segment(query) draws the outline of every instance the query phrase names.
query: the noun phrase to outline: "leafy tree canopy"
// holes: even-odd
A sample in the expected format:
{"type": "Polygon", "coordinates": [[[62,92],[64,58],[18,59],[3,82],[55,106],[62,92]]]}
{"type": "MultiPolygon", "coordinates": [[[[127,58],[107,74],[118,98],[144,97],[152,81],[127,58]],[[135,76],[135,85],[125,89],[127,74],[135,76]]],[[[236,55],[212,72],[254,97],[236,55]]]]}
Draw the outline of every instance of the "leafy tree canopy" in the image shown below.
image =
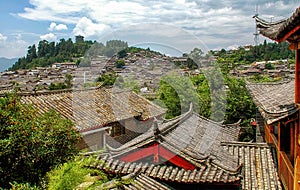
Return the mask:
{"type": "Polygon", "coordinates": [[[8,188],[10,183],[21,183],[38,184],[48,171],[56,165],[64,162],[70,159],[77,153],[76,144],[79,140],[80,136],[70,120],[64,119],[54,111],[50,111],[40,115],[37,112],[32,106],[22,104],[17,96],[13,94],[8,94],[4,97],[0,98],[0,164],[0,187],[4,188],[8,188]]]}
{"type": "Polygon", "coordinates": [[[110,86],[114,85],[115,82],[117,78],[117,74],[113,72],[111,73],[106,74],[102,74],[97,78],[96,82],[102,82],[102,86],[110,86]]]}

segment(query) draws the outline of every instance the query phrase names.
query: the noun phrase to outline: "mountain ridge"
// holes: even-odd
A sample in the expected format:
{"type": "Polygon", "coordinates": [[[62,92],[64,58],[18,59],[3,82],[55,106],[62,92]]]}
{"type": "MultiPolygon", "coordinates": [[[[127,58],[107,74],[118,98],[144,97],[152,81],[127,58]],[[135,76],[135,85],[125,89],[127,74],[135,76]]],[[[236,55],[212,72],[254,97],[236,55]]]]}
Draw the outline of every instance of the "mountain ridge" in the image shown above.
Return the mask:
{"type": "Polygon", "coordinates": [[[0,57],[0,72],[2,72],[6,70],[14,64],[18,59],[19,58],[10,58],[0,57]]]}

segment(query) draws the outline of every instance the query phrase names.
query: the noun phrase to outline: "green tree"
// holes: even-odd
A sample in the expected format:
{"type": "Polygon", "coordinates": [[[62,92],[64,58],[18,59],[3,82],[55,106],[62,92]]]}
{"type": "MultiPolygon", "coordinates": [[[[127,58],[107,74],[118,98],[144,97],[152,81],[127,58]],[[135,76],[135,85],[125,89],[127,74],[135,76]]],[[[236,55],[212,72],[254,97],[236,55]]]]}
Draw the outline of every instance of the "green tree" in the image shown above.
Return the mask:
{"type": "Polygon", "coordinates": [[[68,86],[64,83],[60,82],[58,83],[51,83],[48,87],[49,90],[60,90],[68,88],[66,87],[68,86]]]}
{"type": "Polygon", "coordinates": [[[119,59],[115,61],[115,66],[118,68],[123,68],[121,67],[125,66],[125,61],[120,59],[119,59]]]}
{"type": "Polygon", "coordinates": [[[10,183],[14,182],[21,183],[39,184],[40,181],[51,168],[72,158],[77,152],[76,144],[81,137],[75,128],[73,128],[73,124],[70,120],[64,119],[54,111],[48,111],[41,115],[40,116],[32,106],[22,104],[17,96],[12,94],[6,94],[5,97],[0,98],[0,153],[0,187],[4,188],[8,188],[10,183]]]}
{"type": "Polygon", "coordinates": [[[76,158],[58,166],[49,172],[47,173],[48,185],[48,189],[51,190],[62,190],[60,189],[68,190],[72,190],[77,188],[80,184],[86,182],[84,181],[92,182],[93,186],[96,186],[103,183],[108,181],[108,177],[106,176],[104,172],[101,171],[96,169],[88,168],[87,166],[93,163],[96,160],[93,158],[88,158],[76,157],[76,158]]]}
{"type": "Polygon", "coordinates": [[[124,49],[118,52],[118,58],[123,58],[127,56],[126,49],[124,49]]]}
{"type": "Polygon", "coordinates": [[[193,83],[194,87],[195,86],[198,97],[199,105],[199,111],[200,115],[205,116],[203,117],[209,118],[211,114],[211,100],[209,84],[206,78],[202,72],[201,74],[200,74],[196,76],[191,76],[190,78],[193,83]]]}
{"type": "Polygon", "coordinates": [[[65,80],[66,88],[70,88],[74,85],[72,84],[73,76],[71,74],[66,74],[65,76],[65,80]]]}
{"type": "Polygon", "coordinates": [[[265,65],[265,69],[272,70],[270,69],[274,69],[274,67],[271,63],[267,62],[265,65]]]}
{"type": "Polygon", "coordinates": [[[112,73],[104,74],[103,74],[97,78],[96,82],[102,82],[102,86],[110,86],[114,85],[115,82],[117,77],[117,73],[116,75],[113,71],[112,73]]]}
{"type": "Polygon", "coordinates": [[[28,47],[28,52],[27,53],[26,60],[27,62],[31,62],[33,59],[37,58],[37,53],[35,44],[33,44],[33,45],[28,47]]]}
{"type": "Polygon", "coordinates": [[[162,101],[163,105],[168,108],[168,110],[166,114],[166,118],[171,118],[179,115],[189,110],[190,103],[193,103],[194,109],[198,114],[199,112],[199,107],[197,94],[193,85],[192,81],[187,77],[179,77],[177,74],[173,73],[174,74],[167,75],[162,77],[161,79],[159,88],[158,93],[159,100],[162,101]]]}
{"type": "Polygon", "coordinates": [[[140,91],[140,89],[139,84],[137,80],[135,80],[133,75],[130,75],[128,78],[118,77],[115,79],[115,81],[114,85],[119,88],[124,89],[129,89],[137,93],[141,92],[140,91]]]}

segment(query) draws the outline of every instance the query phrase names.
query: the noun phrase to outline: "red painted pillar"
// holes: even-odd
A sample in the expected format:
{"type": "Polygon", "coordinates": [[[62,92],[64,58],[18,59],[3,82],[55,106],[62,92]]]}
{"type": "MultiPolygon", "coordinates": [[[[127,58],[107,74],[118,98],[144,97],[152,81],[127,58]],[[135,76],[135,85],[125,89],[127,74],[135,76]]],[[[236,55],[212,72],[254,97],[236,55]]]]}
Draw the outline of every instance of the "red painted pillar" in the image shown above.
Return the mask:
{"type": "Polygon", "coordinates": [[[296,104],[300,104],[300,49],[299,49],[300,47],[298,47],[298,42],[296,45],[295,43],[296,51],[295,49],[296,53],[295,51],[296,56],[295,61],[295,102],[296,104]]]}
{"type": "Polygon", "coordinates": [[[295,130],[294,130],[295,128],[294,123],[291,123],[290,126],[290,160],[293,166],[294,166],[294,161],[295,145],[295,130]]]}

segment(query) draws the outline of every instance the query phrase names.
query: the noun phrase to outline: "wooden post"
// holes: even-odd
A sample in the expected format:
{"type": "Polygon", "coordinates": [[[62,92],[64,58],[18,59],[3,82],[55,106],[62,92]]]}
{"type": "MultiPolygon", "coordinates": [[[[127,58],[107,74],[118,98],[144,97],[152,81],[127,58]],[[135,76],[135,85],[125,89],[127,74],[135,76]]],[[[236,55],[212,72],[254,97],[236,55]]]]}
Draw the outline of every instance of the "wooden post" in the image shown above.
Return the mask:
{"type": "Polygon", "coordinates": [[[294,166],[294,159],[295,159],[294,157],[295,153],[294,155],[295,151],[295,126],[296,122],[292,122],[291,124],[290,122],[290,138],[291,136],[290,141],[290,159],[293,166],[294,166]]]}
{"type": "Polygon", "coordinates": [[[300,158],[299,155],[296,159],[295,167],[294,170],[295,170],[294,173],[294,190],[300,190],[300,158]]]}
{"type": "Polygon", "coordinates": [[[295,52],[296,50],[295,55],[296,53],[295,62],[295,103],[298,104],[300,103],[300,51],[298,43],[296,43],[295,46],[295,52]]]}
{"type": "Polygon", "coordinates": [[[298,115],[298,120],[295,124],[295,159],[298,157],[300,157],[300,137],[299,128],[300,130],[299,121],[299,117],[298,115]]]}
{"type": "MultiPolygon", "coordinates": [[[[281,124],[279,121],[278,126],[278,143],[277,141],[278,145],[277,155],[278,165],[278,172],[280,175],[281,171],[281,167],[282,163],[281,152],[282,147],[281,142],[282,135],[281,134],[281,124]]],[[[280,177],[281,179],[281,176],[280,177]]]]}

